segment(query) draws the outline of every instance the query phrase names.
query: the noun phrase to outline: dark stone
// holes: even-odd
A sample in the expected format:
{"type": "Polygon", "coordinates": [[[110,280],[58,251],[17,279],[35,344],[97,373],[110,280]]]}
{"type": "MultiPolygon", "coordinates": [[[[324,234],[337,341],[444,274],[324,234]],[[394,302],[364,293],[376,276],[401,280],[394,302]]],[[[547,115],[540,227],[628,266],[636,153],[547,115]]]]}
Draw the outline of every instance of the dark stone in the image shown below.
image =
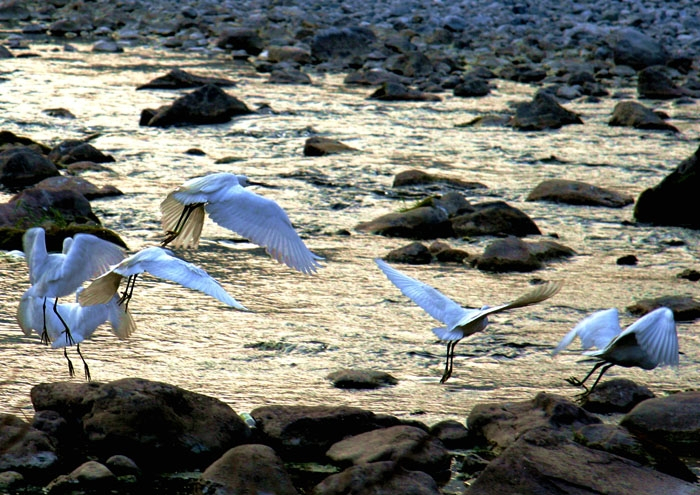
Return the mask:
{"type": "Polygon", "coordinates": [[[9,149],[0,153],[0,184],[11,191],[18,191],[35,184],[46,178],[59,175],[59,171],[51,161],[30,147],[23,146],[9,149]]]}
{"type": "Polygon", "coordinates": [[[422,264],[429,264],[432,260],[432,254],[426,246],[419,242],[414,242],[391,251],[384,257],[385,261],[417,265],[422,264]]]}
{"type": "Polygon", "coordinates": [[[294,68],[285,67],[283,68],[279,68],[273,69],[270,73],[270,77],[268,81],[271,84],[297,84],[308,85],[312,84],[312,80],[310,76],[298,69],[294,68]]]}
{"type": "Polygon", "coordinates": [[[521,237],[529,235],[541,235],[540,230],[532,220],[526,214],[502,201],[473,205],[474,211],[451,218],[452,228],[457,236],[474,236],[491,235],[502,236],[511,235],[521,237]]]}
{"type": "Polygon", "coordinates": [[[428,474],[418,471],[408,471],[393,461],[382,461],[351,467],[340,473],[329,476],[313,489],[312,495],[346,495],[351,494],[374,495],[440,495],[441,493],[434,479],[428,474]]]}
{"type": "Polygon", "coordinates": [[[607,125],[614,126],[620,126],[631,127],[639,129],[663,130],[674,132],[679,132],[677,128],[669,124],[655,112],[638,102],[632,101],[623,101],[616,104],[611,118],[607,125]]]}
{"type": "Polygon", "coordinates": [[[616,262],[617,265],[628,266],[633,266],[637,265],[638,261],[637,257],[634,255],[626,255],[617,259],[616,262]]]}
{"type": "Polygon", "coordinates": [[[114,196],[120,196],[124,194],[115,187],[110,185],[106,185],[99,188],[85,179],[74,177],[59,176],[57,177],[51,177],[43,180],[34,186],[36,188],[51,191],[57,191],[67,189],[72,190],[81,194],[88,200],[114,196]]]}
{"type": "Polygon", "coordinates": [[[330,373],[327,377],[332,383],[334,387],[342,389],[375,389],[386,386],[396,385],[399,381],[394,377],[386,372],[364,369],[343,369],[330,373]]]}
{"type": "Polygon", "coordinates": [[[634,199],[616,192],[588,184],[583,182],[561,179],[550,179],[542,182],[528,195],[526,201],[549,201],[559,203],[575,205],[600,206],[616,208],[620,208],[633,203],[634,199]]]}
{"type": "Polygon", "coordinates": [[[630,66],[636,70],[640,70],[651,65],[664,65],[668,59],[668,55],[666,51],[660,43],[651,37],[633,28],[623,28],[614,33],[612,39],[612,44],[614,60],[615,64],[630,66]]]}
{"type": "Polygon", "coordinates": [[[480,270],[490,272],[530,272],[543,268],[543,264],[530,250],[528,244],[518,238],[510,235],[508,238],[496,240],[487,246],[482,255],[477,258],[476,263],[476,267],[480,270]]]}
{"type": "Polygon", "coordinates": [[[232,28],[226,28],[220,35],[215,45],[219,48],[235,51],[241,50],[252,56],[257,56],[264,50],[264,42],[255,29],[240,27],[234,27],[232,28]]]}
{"type": "Polygon", "coordinates": [[[558,103],[554,97],[544,92],[538,91],[531,102],[518,105],[515,116],[512,121],[512,126],[516,129],[527,131],[535,131],[547,129],[557,129],[565,125],[574,124],[584,124],[578,115],[564,108],[558,103]]]}
{"type": "MultiPolygon", "coordinates": [[[[473,189],[486,188],[486,185],[476,182],[471,182],[439,175],[429,174],[417,169],[411,169],[400,172],[395,175],[392,187],[400,187],[418,185],[423,185],[442,184],[461,189],[473,189]]],[[[462,197],[462,202],[467,202],[462,197]]]]}
{"type": "Polygon", "coordinates": [[[590,412],[606,414],[611,413],[624,413],[628,412],[639,403],[643,401],[654,397],[654,394],[646,387],[627,379],[613,379],[601,383],[585,398],[582,404],[583,408],[590,412]]]}
{"type": "Polygon", "coordinates": [[[346,152],[355,151],[357,150],[337,140],[323,137],[311,137],[306,140],[303,152],[304,156],[323,156],[331,154],[341,153],[346,152]]]}
{"type": "Polygon", "coordinates": [[[373,45],[376,40],[376,36],[371,29],[362,27],[356,27],[336,28],[331,28],[319,31],[313,38],[311,42],[311,54],[312,58],[320,62],[327,61],[334,59],[347,59],[352,57],[363,56],[367,54],[373,49],[373,45]]]}
{"type": "Polygon", "coordinates": [[[0,471],[17,471],[24,475],[43,479],[49,476],[55,475],[58,464],[58,459],[55,446],[48,434],[36,429],[21,419],[10,414],[0,414],[0,471]]]}
{"type": "Polygon", "coordinates": [[[368,222],[362,222],[355,227],[359,231],[368,232],[389,237],[401,237],[413,239],[433,239],[443,237],[452,237],[454,233],[446,212],[438,208],[427,206],[422,206],[403,212],[390,213],[368,222]]]}
{"type": "Polygon", "coordinates": [[[488,95],[490,92],[490,87],[487,81],[480,78],[472,77],[473,78],[468,78],[453,88],[453,95],[459,97],[479,97],[488,95]]]}
{"type": "Polygon", "coordinates": [[[682,96],[694,96],[693,92],[677,87],[672,80],[666,73],[666,68],[662,66],[651,66],[642,70],[638,73],[637,84],[637,90],[639,98],[658,99],[665,100],[678,98],[682,96]]]}
{"type": "Polygon", "coordinates": [[[166,75],[158,77],[145,84],[138,86],[136,90],[151,89],[182,89],[199,87],[207,84],[211,84],[222,87],[236,86],[235,81],[228,79],[194,75],[183,70],[177,68],[169,71],[166,75]]]}
{"type": "Polygon", "coordinates": [[[80,193],[70,189],[50,190],[33,187],[21,192],[10,199],[8,203],[0,204],[0,226],[26,229],[34,226],[55,224],[66,225],[73,223],[84,224],[100,225],[100,221],[92,211],[89,201],[80,193]]]}
{"type": "Polygon", "coordinates": [[[697,282],[700,278],[700,271],[699,271],[692,269],[684,269],[682,272],[677,275],[677,278],[685,279],[693,282],[697,282]]]}
{"type": "Polygon", "coordinates": [[[442,101],[440,96],[412,89],[400,83],[394,82],[386,82],[381,84],[379,88],[367,98],[386,101],[442,101]]]}
{"type": "Polygon", "coordinates": [[[672,310],[676,321],[693,321],[700,317],[700,302],[689,296],[671,295],[673,296],[663,296],[651,299],[646,299],[638,301],[634,304],[627,307],[627,310],[634,315],[641,316],[646,314],[660,307],[667,307],[672,310]]]}
{"type": "Polygon", "coordinates": [[[468,448],[469,440],[468,428],[463,424],[455,420],[444,420],[434,425],[430,428],[429,433],[440,440],[446,448],[453,449],[468,448]]]}

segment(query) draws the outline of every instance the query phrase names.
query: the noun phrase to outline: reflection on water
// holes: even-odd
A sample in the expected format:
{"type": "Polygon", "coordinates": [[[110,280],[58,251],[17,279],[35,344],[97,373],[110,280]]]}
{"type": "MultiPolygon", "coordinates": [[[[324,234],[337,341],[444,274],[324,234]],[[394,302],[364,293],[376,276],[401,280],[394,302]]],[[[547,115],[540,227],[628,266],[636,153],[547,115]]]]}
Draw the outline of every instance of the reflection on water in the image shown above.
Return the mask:
{"type": "MultiPolygon", "coordinates": [[[[565,106],[581,114],[585,124],[544,133],[522,133],[500,128],[467,129],[454,127],[485,112],[507,112],[513,102],[530,100],[534,87],[501,81],[493,95],[478,99],[457,99],[447,94],[441,103],[389,103],[366,100],[371,89],[344,87],[341,76],[318,74],[310,87],[268,85],[265,77],[228,59],[135,50],[121,55],[93,54],[84,46],[75,54],[39,45],[32,48],[41,58],[0,60],[4,81],[0,98],[0,128],[50,144],[99,132],[93,145],[116,158],[113,173],[87,173],[84,177],[98,185],[115,184],[126,196],[91,202],[105,226],[119,232],[133,251],[159,242],[159,205],[165,194],[188,178],[213,172],[232,171],[275,186],[256,191],[281,203],[313,252],[326,256],[325,268],[315,276],[303,276],[271,260],[263,251],[208,221],[199,251],[177,253],[213,274],[251,313],[237,312],[201,294],[145,276],[130,305],[139,329],[129,341],[117,341],[104,326],[82,348],[96,380],[105,381],[134,376],[163,381],[220,398],[240,413],[265,404],[347,404],[433,423],[443,418],[463,419],[477,401],[530,399],[538,390],[574,395],[564,377],[584,375],[589,369],[573,351],[552,359],[549,351],[578,320],[594,310],[616,306],[622,309],[638,299],[675,294],[696,295],[698,285],[675,276],[685,268],[697,268],[697,232],[675,228],[649,228],[621,224],[632,219],[632,206],[620,210],[524,202],[529,192],[544,178],[581,180],[635,196],[656,183],[698,147],[691,139],[699,134],[698,105],[675,106],[672,101],[659,103],[683,136],[606,126],[615,100],[598,103],[573,102],[565,106]],[[532,274],[487,274],[456,264],[399,268],[470,307],[505,302],[523,293],[533,277],[564,281],[562,292],[544,304],[493,316],[489,329],[458,343],[453,379],[440,386],[445,348],[429,330],[437,324],[389,283],[371,260],[408,241],[354,233],[355,224],[411,204],[388,196],[393,175],[410,167],[486,184],[490,189],[465,192],[471,203],[501,198],[529,214],[545,234],[554,234],[580,255],[532,274]],[[135,87],[175,67],[238,81],[238,87],[226,90],[254,108],[269,102],[275,114],[243,117],[225,125],[164,129],[138,127],[140,110],[170,103],[178,94],[164,91],[135,91],[135,87]],[[358,392],[333,389],[325,376],[342,367],[371,368],[390,372],[401,381],[393,388],[358,392]],[[361,152],[317,158],[302,156],[303,141],[313,132],[340,140],[361,152]],[[77,120],[49,118],[42,110],[58,107],[69,108],[77,120]],[[617,257],[634,253],[640,261],[636,267],[615,265],[617,257]],[[189,148],[200,148],[207,156],[185,155],[189,148]],[[231,164],[214,163],[223,158],[238,160],[231,164]]],[[[0,388],[2,411],[30,414],[29,389],[38,382],[69,379],[63,356],[21,333],[13,317],[20,294],[29,287],[25,262],[3,256],[0,260],[0,357],[5,365],[0,388]]],[[[698,323],[680,323],[678,330],[682,353],[679,370],[612,369],[606,376],[624,376],[643,383],[659,394],[695,387],[700,361],[698,323]]],[[[450,244],[479,254],[490,239],[449,240],[450,244]]],[[[634,88],[614,88],[633,98],[634,88]]]]}

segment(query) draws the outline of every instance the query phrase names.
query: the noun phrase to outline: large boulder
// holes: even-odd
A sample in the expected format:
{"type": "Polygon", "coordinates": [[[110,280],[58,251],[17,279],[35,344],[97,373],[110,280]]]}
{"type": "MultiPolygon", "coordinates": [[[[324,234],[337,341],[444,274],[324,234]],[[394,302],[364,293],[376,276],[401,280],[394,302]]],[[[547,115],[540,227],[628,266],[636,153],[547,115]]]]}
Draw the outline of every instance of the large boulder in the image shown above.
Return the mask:
{"type": "Polygon", "coordinates": [[[14,471],[19,472],[26,476],[41,477],[50,476],[58,466],[58,457],[56,453],[56,448],[50,436],[46,433],[35,428],[30,424],[19,418],[8,414],[0,414],[0,472],[7,471],[14,471]]]}
{"type": "Polygon", "coordinates": [[[678,98],[685,95],[692,96],[698,96],[699,93],[695,93],[685,88],[677,87],[669,75],[665,66],[651,66],[642,70],[638,73],[637,84],[637,91],[640,98],[657,99],[665,100],[678,98]]]}
{"type": "Polygon", "coordinates": [[[549,94],[542,91],[538,91],[531,102],[522,103],[517,106],[516,113],[511,122],[513,128],[524,131],[539,131],[547,129],[557,129],[563,126],[573,124],[584,124],[579,116],[561,106],[554,97],[549,94]]]}
{"type": "Polygon", "coordinates": [[[452,237],[454,233],[446,211],[440,208],[429,206],[422,206],[405,211],[386,214],[372,221],[359,223],[355,228],[359,231],[372,233],[390,237],[401,237],[413,239],[433,239],[441,237],[452,237]]]}
{"type": "Polygon", "coordinates": [[[142,469],[171,471],[188,468],[203,468],[231,448],[246,441],[251,433],[244,421],[228,406],[219,400],[163,383],[134,378],[129,378],[106,383],[76,383],[68,382],[46,383],[35,386],[30,393],[36,411],[50,410],[58,412],[76,431],[73,442],[82,445],[83,454],[105,459],[115,454],[126,455],[135,461],[142,469]]]}
{"type": "Polygon", "coordinates": [[[311,54],[312,58],[319,62],[327,61],[335,59],[346,59],[356,57],[362,57],[370,52],[373,48],[373,44],[376,40],[376,36],[371,29],[364,27],[352,27],[338,28],[332,27],[318,32],[313,38],[311,42],[311,54]]]}
{"type": "Polygon", "coordinates": [[[215,43],[218,48],[236,51],[243,51],[250,55],[255,56],[259,55],[264,50],[264,41],[255,29],[244,27],[230,27],[223,30],[215,43]]]}
{"type": "Polygon", "coordinates": [[[617,103],[613,111],[613,115],[607,125],[614,126],[632,127],[639,129],[664,130],[678,133],[678,129],[672,125],[667,123],[660,115],[638,102],[632,101],[622,101],[617,103]]]}
{"type": "Polygon", "coordinates": [[[614,32],[611,39],[615,64],[620,65],[626,65],[638,70],[654,65],[664,65],[668,60],[668,54],[662,44],[650,36],[632,28],[623,28],[614,32]]]}
{"type": "Polygon", "coordinates": [[[46,157],[30,147],[20,146],[0,152],[0,184],[11,191],[18,191],[37,183],[46,178],[60,175],[57,167],[46,157]]]}
{"type": "Polygon", "coordinates": [[[235,86],[235,81],[229,79],[195,75],[178,68],[170,70],[167,74],[158,77],[136,88],[137,90],[152,89],[179,89],[196,88],[208,84],[212,84],[223,87],[230,86],[235,86]]]}
{"type": "Polygon", "coordinates": [[[67,189],[72,190],[81,194],[88,200],[113,196],[120,196],[124,193],[115,187],[110,185],[106,185],[99,188],[87,180],[78,177],[68,176],[55,176],[43,180],[34,186],[37,189],[51,191],[58,191],[67,189]]]}
{"type": "Polygon", "coordinates": [[[410,471],[391,461],[382,461],[350,467],[343,472],[329,476],[316,486],[313,491],[312,495],[344,495],[351,494],[374,495],[440,495],[441,493],[434,479],[426,473],[419,471],[410,471]]]}
{"type": "Polygon", "coordinates": [[[680,163],[676,169],[667,176],[657,185],[643,191],[637,200],[634,211],[634,217],[639,222],[657,225],[679,226],[695,229],[700,229],[700,197],[697,193],[700,189],[700,146],[694,154],[680,163]]]}
{"type": "Polygon", "coordinates": [[[66,225],[73,223],[84,224],[100,225],[100,221],[93,212],[89,202],[81,193],[71,189],[48,189],[33,187],[21,192],[10,199],[8,203],[0,204],[0,227],[6,227],[27,228],[39,225],[49,225],[53,224],[66,225]]]}
{"type": "Polygon", "coordinates": [[[452,228],[457,236],[465,236],[469,237],[476,236],[493,235],[500,236],[511,235],[519,237],[541,234],[540,230],[531,218],[520,210],[501,201],[473,205],[473,211],[451,218],[452,228]]]}
{"type": "Polygon", "coordinates": [[[594,206],[600,206],[616,208],[620,208],[633,203],[634,198],[607,189],[588,184],[583,182],[563,179],[550,179],[542,182],[531,191],[526,200],[527,201],[547,201],[564,204],[594,206]]]}

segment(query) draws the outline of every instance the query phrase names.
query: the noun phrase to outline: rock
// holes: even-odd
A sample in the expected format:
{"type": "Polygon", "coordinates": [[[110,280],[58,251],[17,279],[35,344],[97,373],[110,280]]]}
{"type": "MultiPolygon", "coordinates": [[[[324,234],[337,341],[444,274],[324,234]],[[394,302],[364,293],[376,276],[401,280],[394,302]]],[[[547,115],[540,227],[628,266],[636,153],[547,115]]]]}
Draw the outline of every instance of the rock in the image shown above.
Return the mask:
{"type": "Polygon", "coordinates": [[[40,225],[48,227],[53,224],[64,226],[72,223],[99,226],[100,222],[92,210],[89,202],[81,193],[68,189],[50,190],[33,187],[21,192],[10,199],[8,203],[0,204],[0,226],[26,229],[31,227],[40,225]]]}
{"type": "Polygon", "coordinates": [[[67,109],[63,108],[52,108],[48,109],[42,110],[42,112],[49,116],[59,118],[68,119],[72,120],[77,118],[75,115],[67,109]]]}
{"type": "Polygon", "coordinates": [[[448,219],[448,215],[443,209],[427,206],[423,206],[406,211],[387,214],[368,222],[363,222],[355,226],[356,230],[391,237],[401,237],[413,239],[430,239],[453,236],[452,224],[448,219]]]}
{"type": "Polygon", "coordinates": [[[676,275],[678,279],[679,278],[688,280],[692,282],[697,282],[700,278],[700,271],[692,269],[684,269],[684,270],[676,275]]]}
{"type": "Polygon", "coordinates": [[[444,477],[445,472],[450,468],[451,456],[440,441],[419,428],[403,425],[396,426],[374,430],[347,438],[336,443],[328,450],[327,455],[332,461],[339,463],[350,463],[357,465],[389,460],[395,462],[406,469],[426,472],[435,477],[444,477]]]}
{"type": "Polygon", "coordinates": [[[330,373],[327,377],[332,383],[334,387],[344,389],[374,389],[386,386],[396,385],[398,381],[395,377],[385,372],[363,369],[343,369],[330,373]]]}
{"type": "Polygon", "coordinates": [[[490,127],[505,127],[511,125],[512,117],[506,115],[488,114],[486,115],[478,116],[469,121],[455,125],[455,127],[471,127],[475,128],[490,127]]]}
{"type": "Polygon", "coordinates": [[[51,482],[46,489],[48,494],[73,493],[79,491],[84,493],[86,490],[93,491],[108,491],[113,485],[116,480],[116,476],[104,465],[96,461],[88,461],[81,465],[69,474],[60,476],[51,482]]]}
{"type": "Polygon", "coordinates": [[[141,477],[142,471],[134,461],[128,457],[123,455],[113,455],[106,460],[105,464],[108,469],[117,476],[130,476],[141,477]]]}
{"type": "Polygon", "coordinates": [[[282,461],[273,449],[265,445],[255,444],[237,446],[231,449],[207,468],[201,475],[200,484],[204,493],[219,495],[235,495],[247,493],[254,494],[298,495],[289,475],[286,471],[282,461]]]}
{"type": "Polygon", "coordinates": [[[530,250],[528,244],[515,236],[510,236],[505,239],[500,239],[493,242],[486,247],[482,255],[476,259],[476,267],[480,270],[490,272],[528,272],[537,270],[543,268],[543,264],[530,250]]]}
{"type": "Polygon", "coordinates": [[[324,458],[326,451],[336,442],[346,437],[372,430],[378,427],[374,413],[358,408],[343,406],[264,406],[254,410],[250,413],[258,425],[257,429],[265,442],[286,459],[291,458],[297,462],[324,458]]]}
{"type": "Polygon", "coordinates": [[[623,417],[620,424],[636,435],[647,438],[667,447],[677,455],[696,456],[700,445],[700,417],[697,413],[700,403],[700,392],[694,391],[692,392],[682,392],[659,398],[650,399],[642,402],[623,417]]]}
{"type": "Polygon", "coordinates": [[[660,225],[678,226],[696,229],[700,229],[700,215],[696,215],[700,208],[700,197],[697,193],[700,188],[700,146],[694,154],[681,162],[675,170],[668,175],[657,185],[642,192],[637,200],[634,211],[634,217],[639,222],[660,225]]]}
{"type": "Polygon", "coordinates": [[[535,83],[543,80],[547,75],[546,70],[535,68],[525,64],[517,65],[512,64],[505,67],[500,71],[499,76],[502,79],[514,81],[522,83],[535,83]]]}
{"type": "Polygon", "coordinates": [[[665,66],[651,66],[642,70],[638,73],[637,86],[637,90],[639,98],[658,99],[674,99],[686,95],[692,96],[688,91],[681,88],[676,87],[672,80],[667,74],[665,66]]]}
{"type": "Polygon", "coordinates": [[[222,87],[236,86],[235,81],[228,79],[194,75],[181,69],[176,68],[169,71],[166,75],[158,77],[145,84],[138,86],[136,90],[153,89],[181,89],[194,88],[209,84],[211,84],[222,87]]]}
{"type": "Polygon", "coordinates": [[[640,103],[633,101],[623,101],[616,104],[611,118],[607,125],[614,126],[618,126],[633,127],[639,129],[664,130],[674,132],[679,132],[677,128],[669,124],[655,112],[640,103]]]}
{"type": "Polygon", "coordinates": [[[382,68],[374,68],[367,70],[360,70],[348,73],[344,80],[344,84],[350,85],[376,86],[387,82],[391,82],[405,84],[410,84],[411,80],[410,79],[388,71],[382,68]]]}
{"type": "Polygon", "coordinates": [[[602,188],[582,182],[562,179],[550,179],[542,182],[528,195],[526,201],[547,201],[566,204],[576,205],[599,206],[616,208],[620,208],[633,203],[635,199],[610,190],[602,188]]]}
{"type": "Polygon", "coordinates": [[[599,418],[591,414],[567,399],[556,395],[539,392],[534,399],[520,402],[509,402],[498,404],[478,404],[472,408],[467,421],[471,441],[477,446],[490,447],[497,453],[507,448],[526,432],[533,429],[552,428],[569,437],[573,437],[573,430],[585,425],[602,423],[599,418]]]}
{"type": "Polygon", "coordinates": [[[371,29],[364,27],[354,27],[336,28],[335,27],[318,31],[311,41],[311,56],[315,61],[322,62],[337,59],[343,60],[355,57],[361,57],[367,54],[373,49],[373,45],[376,40],[376,36],[371,29]]]}
{"type": "Polygon", "coordinates": [[[175,100],[171,105],[163,107],[155,112],[153,116],[144,125],[148,126],[163,127],[178,125],[199,125],[225,123],[235,116],[249,114],[253,112],[241,101],[234,97],[229,95],[217,86],[212,84],[208,84],[188,94],[175,100]]]}
{"type": "Polygon", "coordinates": [[[466,78],[466,79],[453,88],[453,95],[459,97],[479,97],[488,95],[490,92],[490,87],[487,81],[476,77],[466,78]]]}
{"type": "Polygon", "coordinates": [[[52,149],[48,156],[50,160],[60,166],[66,166],[73,163],[85,161],[96,163],[112,163],[116,160],[111,156],[103,153],[92,145],[82,140],[69,140],[61,143],[52,149]]]}
{"type": "Polygon", "coordinates": [[[27,147],[43,155],[49,153],[50,149],[49,147],[40,143],[36,142],[29,138],[22,136],[18,136],[9,131],[0,131],[0,151],[4,151],[18,147],[27,147]]]}
{"type": "MultiPolygon", "coordinates": [[[[399,187],[421,185],[442,184],[461,189],[473,189],[486,188],[486,186],[477,182],[470,182],[444,176],[430,174],[417,169],[410,169],[400,172],[395,175],[392,187],[399,187]]],[[[462,197],[462,201],[467,202],[462,197]]]]}
{"type": "Polygon", "coordinates": [[[0,489],[8,493],[18,493],[16,489],[23,484],[24,484],[25,480],[24,476],[20,473],[16,471],[5,471],[0,473],[0,489]],[[16,491],[10,492],[10,489],[14,490],[16,491]]]}
{"type": "Polygon", "coordinates": [[[618,265],[625,266],[635,266],[638,264],[638,260],[636,256],[634,255],[626,255],[621,257],[620,257],[616,260],[616,264],[618,265]]]}
{"type": "Polygon", "coordinates": [[[384,258],[386,261],[416,265],[425,264],[429,264],[432,260],[433,255],[425,245],[419,242],[414,242],[407,245],[390,251],[384,258]]]}
{"type": "Polygon", "coordinates": [[[37,183],[46,178],[59,175],[59,172],[55,165],[47,158],[31,148],[25,146],[9,149],[0,153],[0,184],[11,191],[18,191],[37,183]]]}
{"type": "Polygon", "coordinates": [[[377,495],[440,495],[441,493],[434,479],[428,474],[418,471],[408,471],[394,462],[388,461],[382,461],[351,467],[340,473],[329,476],[314,488],[312,495],[344,495],[348,494],[377,495]]]}
{"type": "Polygon", "coordinates": [[[676,321],[693,321],[700,318],[700,302],[689,296],[671,295],[673,296],[663,296],[651,299],[646,299],[638,301],[634,304],[627,307],[626,309],[635,316],[642,316],[660,307],[665,306],[672,310],[676,321]]]}
{"type": "Polygon", "coordinates": [[[472,236],[495,235],[499,236],[510,235],[521,237],[542,234],[536,225],[526,214],[502,201],[473,205],[474,211],[456,216],[451,219],[452,228],[457,236],[472,236]]]}
{"type": "Polygon", "coordinates": [[[54,472],[58,465],[58,459],[55,446],[47,434],[36,429],[19,418],[8,414],[0,414],[0,471],[16,471],[26,476],[44,478],[54,472]]]}
{"type": "Polygon", "coordinates": [[[433,63],[426,55],[418,51],[409,51],[411,52],[394,54],[385,61],[385,68],[391,72],[412,79],[427,76],[433,72],[433,63]]]}
{"type": "Polygon", "coordinates": [[[120,196],[124,194],[115,187],[110,185],[106,185],[99,188],[85,179],[74,177],[57,176],[45,179],[33,186],[37,189],[52,191],[58,191],[68,189],[78,192],[84,196],[89,200],[113,196],[120,196]]]}
{"type": "Polygon", "coordinates": [[[383,82],[377,90],[368,97],[369,99],[373,99],[385,101],[441,101],[441,97],[437,95],[422,92],[408,87],[401,83],[393,82],[383,82]]]}
{"type": "Polygon", "coordinates": [[[628,412],[639,403],[643,401],[654,397],[654,394],[646,387],[627,379],[613,379],[601,383],[585,398],[582,404],[583,408],[590,412],[606,414],[613,413],[624,413],[628,412]]]}
{"type": "MultiPolygon", "coordinates": [[[[87,224],[71,224],[64,226],[62,220],[59,225],[50,223],[47,219],[41,225],[45,227],[46,231],[46,238],[47,250],[50,252],[61,252],[63,241],[66,237],[72,237],[78,233],[88,233],[114,243],[126,249],[127,247],[123,240],[114,232],[93,223],[87,224]]],[[[23,228],[7,227],[0,226],[0,249],[5,250],[22,250],[22,238],[28,227],[23,228]]],[[[3,218],[3,205],[0,205],[0,222],[3,218]]],[[[31,218],[26,223],[31,225],[31,218]]]]}
{"type": "Polygon", "coordinates": [[[357,150],[337,140],[333,139],[315,136],[317,137],[308,137],[305,143],[303,152],[304,156],[322,156],[339,153],[357,151],[357,150]]]}
{"type": "Polygon", "coordinates": [[[311,53],[308,49],[296,46],[280,46],[272,45],[267,47],[267,58],[271,63],[290,62],[301,64],[308,64],[311,60],[311,53]]]}
{"type": "Polygon", "coordinates": [[[91,51],[95,52],[108,53],[121,53],[125,50],[118,44],[114,41],[110,40],[97,40],[93,45],[91,51]]]}
{"type": "Polygon", "coordinates": [[[311,76],[295,68],[285,67],[283,68],[279,68],[273,69],[270,73],[270,77],[268,81],[271,84],[312,84],[311,76]]]}
{"type": "Polygon", "coordinates": [[[245,441],[250,433],[243,420],[228,406],[216,399],[184,390],[171,385],[135,378],[129,378],[106,383],[91,382],[87,384],[60,382],[35,386],[30,393],[36,411],[48,409],[57,411],[71,423],[81,424],[82,435],[72,441],[84,444],[84,454],[106,458],[116,454],[129,456],[144,470],[174,470],[206,466],[230,448],[245,441]]]}
{"type": "Polygon", "coordinates": [[[513,128],[525,131],[535,131],[549,129],[557,129],[565,125],[574,124],[584,124],[578,115],[564,108],[558,103],[554,97],[539,90],[535,95],[532,101],[528,103],[522,103],[517,106],[516,113],[511,123],[513,128]]]}
{"type": "Polygon", "coordinates": [[[435,259],[440,262],[449,262],[462,264],[469,261],[471,258],[468,252],[460,249],[453,248],[445,242],[435,241],[428,246],[428,250],[435,259]]]}
{"type": "Polygon", "coordinates": [[[606,424],[596,424],[582,427],[575,432],[574,439],[577,443],[593,449],[604,451],[629,459],[644,465],[650,466],[661,472],[689,482],[694,483],[697,478],[683,462],[666,448],[642,438],[637,438],[626,429],[618,425],[606,424]]]}
{"type": "Polygon", "coordinates": [[[528,249],[538,260],[542,261],[559,260],[569,258],[575,256],[576,252],[572,249],[557,242],[547,239],[543,239],[538,241],[524,241],[528,249]]]}
{"type": "Polygon", "coordinates": [[[468,495],[490,495],[512,493],[526,493],[542,495],[558,495],[563,493],[581,495],[605,493],[611,495],[637,495],[641,493],[658,493],[691,494],[697,492],[697,488],[692,484],[641,466],[637,463],[616,455],[582,446],[545,428],[527,431],[497,458],[490,462],[484,471],[464,492],[468,495]]]}
{"type": "Polygon", "coordinates": [[[216,47],[232,51],[237,51],[241,50],[252,56],[257,56],[263,51],[264,43],[257,31],[251,28],[241,27],[234,27],[224,29],[216,42],[216,47]]]}
{"type": "Polygon", "coordinates": [[[662,45],[652,37],[632,28],[623,28],[616,31],[612,34],[612,46],[615,65],[626,65],[638,70],[654,65],[665,65],[668,59],[668,54],[662,45]]]}
{"type": "Polygon", "coordinates": [[[453,449],[468,448],[469,436],[468,430],[464,424],[455,420],[444,420],[434,425],[430,428],[429,433],[440,440],[446,448],[453,449]]]}

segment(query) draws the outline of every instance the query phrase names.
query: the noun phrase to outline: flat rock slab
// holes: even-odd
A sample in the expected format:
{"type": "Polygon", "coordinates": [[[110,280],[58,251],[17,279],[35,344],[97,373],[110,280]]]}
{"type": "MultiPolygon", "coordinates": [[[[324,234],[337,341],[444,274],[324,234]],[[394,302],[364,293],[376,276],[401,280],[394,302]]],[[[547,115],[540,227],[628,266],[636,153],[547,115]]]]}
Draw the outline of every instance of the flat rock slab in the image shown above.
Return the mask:
{"type": "Polygon", "coordinates": [[[632,197],[623,195],[613,191],[578,181],[559,179],[552,179],[541,182],[527,197],[526,201],[546,201],[574,205],[599,206],[615,208],[621,208],[635,202],[632,197]]]}

